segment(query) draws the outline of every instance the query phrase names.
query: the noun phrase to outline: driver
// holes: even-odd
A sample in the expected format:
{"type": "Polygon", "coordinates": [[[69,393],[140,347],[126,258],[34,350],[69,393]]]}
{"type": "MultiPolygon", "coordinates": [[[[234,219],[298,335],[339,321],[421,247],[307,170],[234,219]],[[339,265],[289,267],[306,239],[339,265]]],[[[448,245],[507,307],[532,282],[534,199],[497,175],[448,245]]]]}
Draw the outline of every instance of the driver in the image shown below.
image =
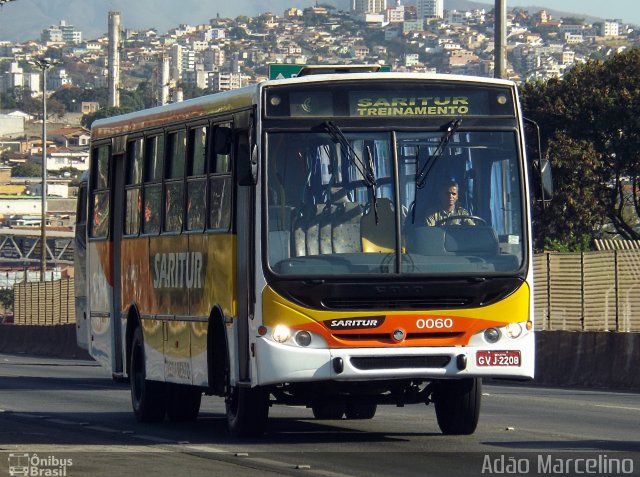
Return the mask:
{"type": "MultiPolygon", "coordinates": [[[[450,181],[443,185],[440,195],[440,203],[439,208],[426,217],[426,226],[434,226],[449,217],[460,216],[468,216],[471,214],[465,209],[457,205],[459,188],[458,183],[454,181],[450,181]]],[[[460,218],[453,218],[447,223],[454,225],[474,225],[473,220],[468,220],[460,218]]]]}

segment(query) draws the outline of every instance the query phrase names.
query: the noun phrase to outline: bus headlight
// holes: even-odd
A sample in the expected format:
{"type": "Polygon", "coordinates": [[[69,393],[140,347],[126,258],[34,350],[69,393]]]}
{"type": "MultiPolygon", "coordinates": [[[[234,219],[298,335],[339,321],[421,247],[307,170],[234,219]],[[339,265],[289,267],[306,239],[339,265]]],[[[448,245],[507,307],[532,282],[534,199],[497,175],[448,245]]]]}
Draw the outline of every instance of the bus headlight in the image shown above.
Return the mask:
{"type": "Polygon", "coordinates": [[[278,325],[273,328],[272,336],[275,341],[279,343],[285,343],[289,339],[291,335],[291,331],[287,326],[283,325],[278,325]]]}
{"type": "Polygon", "coordinates": [[[306,347],[310,345],[312,340],[311,334],[307,331],[301,331],[295,334],[295,341],[299,346],[306,347]]]}
{"type": "Polygon", "coordinates": [[[522,333],[522,326],[518,323],[510,323],[504,327],[505,329],[506,335],[510,338],[514,339],[519,337],[522,333]]]}
{"type": "Polygon", "coordinates": [[[500,339],[501,335],[499,329],[495,328],[489,328],[484,331],[484,337],[487,342],[491,344],[495,343],[500,339]]]}

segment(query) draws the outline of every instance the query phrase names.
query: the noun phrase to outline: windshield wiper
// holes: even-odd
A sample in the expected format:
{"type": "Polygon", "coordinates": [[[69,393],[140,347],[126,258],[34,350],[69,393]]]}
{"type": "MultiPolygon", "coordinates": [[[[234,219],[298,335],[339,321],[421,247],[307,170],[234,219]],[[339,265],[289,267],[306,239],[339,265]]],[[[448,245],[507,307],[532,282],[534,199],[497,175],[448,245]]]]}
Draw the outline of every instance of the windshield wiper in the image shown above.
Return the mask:
{"type": "Polygon", "coordinates": [[[372,174],[374,179],[373,178],[373,183],[370,187],[372,194],[372,204],[374,212],[375,224],[378,225],[379,221],[378,217],[377,200],[377,184],[375,180],[375,169],[374,162],[370,146],[366,145],[366,149],[368,157],[368,162],[369,170],[372,174]]]}
{"type": "Polygon", "coordinates": [[[374,162],[370,148],[367,145],[368,164],[366,164],[353,148],[344,134],[337,125],[330,121],[326,121],[323,125],[323,129],[332,139],[336,143],[340,144],[346,151],[347,158],[356,168],[363,178],[364,185],[372,192],[372,203],[374,211],[376,225],[378,223],[377,198],[377,184],[375,176],[374,162]]]}
{"type": "Polygon", "coordinates": [[[442,156],[444,149],[452,137],[458,129],[463,119],[459,118],[448,124],[446,130],[440,139],[440,141],[436,149],[433,154],[431,154],[420,171],[416,176],[415,184],[417,189],[420,189],[424,187],[427,177],[438,159],[442,156]]]}
{"type": "Polygon", "coordinates": [[[377,186],[373,171],[368,169],[364,162],[358,155],[351,145],[346,137],[339,127],[330,121],[326,121],[323,125],[324,131],[327,132],[334,142],[338,143],[347,150],[347,157],[356,168],[363,178],[364,182],[367,187],[377,186]]]}

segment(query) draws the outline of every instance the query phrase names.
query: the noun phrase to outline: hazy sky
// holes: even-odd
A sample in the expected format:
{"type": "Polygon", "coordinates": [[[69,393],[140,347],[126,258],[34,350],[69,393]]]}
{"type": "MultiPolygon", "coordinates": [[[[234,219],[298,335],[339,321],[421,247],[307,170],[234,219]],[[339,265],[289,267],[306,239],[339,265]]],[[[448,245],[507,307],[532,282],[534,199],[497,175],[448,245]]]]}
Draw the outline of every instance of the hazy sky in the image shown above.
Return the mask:
{"type": "MultiPolygon", "coordinates": [[[[640,25],[640,2],[637,0],[611,0],[607,1],[603,0],[507,0],[507,8],[510,9],[517,6],[529,6],[533,5],[550,8],[561,11],[581,13],[607,19],[621,18],[625,23],[632,23],[640,25]]],[[[484,0],[475,0],[484,3],[488,3],[494,5],[496,1],[484,0]]]]}

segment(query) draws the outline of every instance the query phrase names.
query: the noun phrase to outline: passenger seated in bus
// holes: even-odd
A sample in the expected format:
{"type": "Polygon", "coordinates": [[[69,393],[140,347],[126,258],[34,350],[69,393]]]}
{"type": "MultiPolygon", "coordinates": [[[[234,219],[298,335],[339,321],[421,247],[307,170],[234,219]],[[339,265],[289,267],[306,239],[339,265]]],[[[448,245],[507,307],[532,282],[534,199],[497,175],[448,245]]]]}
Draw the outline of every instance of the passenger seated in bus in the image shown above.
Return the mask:
{"type": "Polygon", "coordinates": [[[426,219],[426,226],[433,226],[445,224],[450,225],[475,225],[474,220],[461,218],[459,217],[472,215],[467,210],[462,207],[457,205],[459,187],[457,181],[451,180],[443,184],[439,195],[440,205],[428,215],[426,219]]]}

